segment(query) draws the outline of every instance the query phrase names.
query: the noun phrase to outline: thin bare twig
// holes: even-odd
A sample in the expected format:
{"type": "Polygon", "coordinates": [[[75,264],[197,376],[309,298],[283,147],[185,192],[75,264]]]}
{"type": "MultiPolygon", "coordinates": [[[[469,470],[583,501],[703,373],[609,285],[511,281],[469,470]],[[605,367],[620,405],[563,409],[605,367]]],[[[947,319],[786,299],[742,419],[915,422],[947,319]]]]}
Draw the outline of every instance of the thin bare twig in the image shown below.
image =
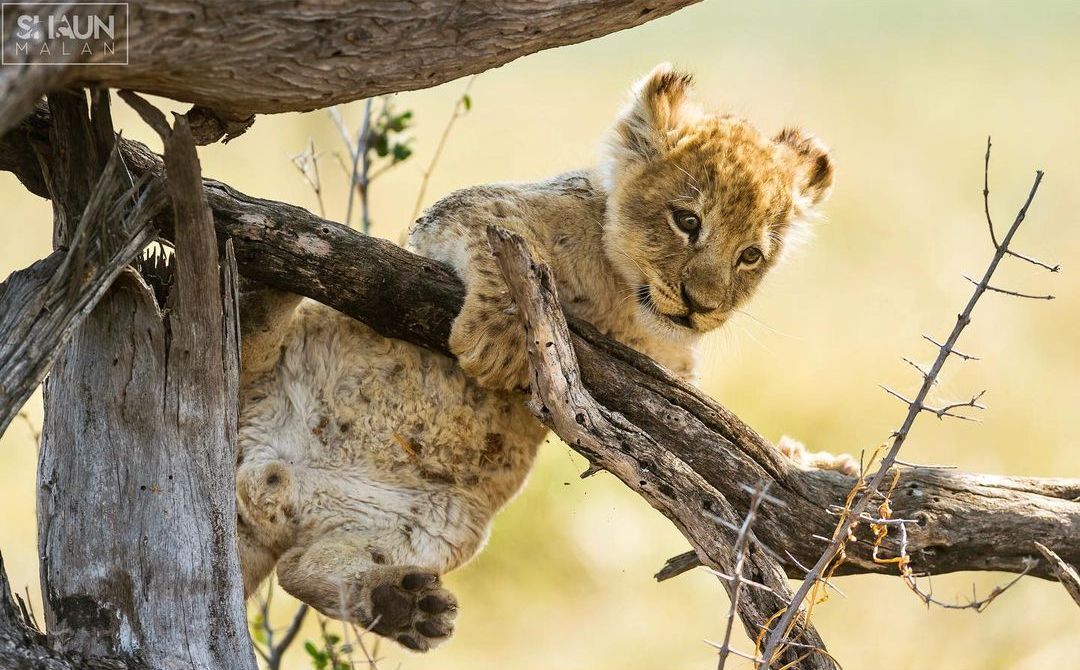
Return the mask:
{"type": "Polygon", "coordinates": [[[478,75],[473,75],[467,81],[462,94],[455,103],[454,109],[441,135],[428,167],[422,171],[422,178],[411,219],[415,220],[419,215],[431,176],[440,158],[451,131],[457,120],[471,109],[470,90],[478,75]]]}
{"type": "Polygon", "coordinates": [[[306,604],[301,604],[296,611],[279,644],[275,646],[271,647],[267,662],[268,670],[279,670],[285,653],[295,640],[300,630],[310,607],[306,604]]]}
{"type": "Polygon", "coordinates": [[[991,240],[996,251],[999,247],[996,236],[994,226],[989,208],[989,188],[988,184],[989,174],[989,166],[991,150],[991,137],[988,135],[984,163],[984,187],[983,191],[984,211],[988,227],[991,240]]]}
{"type": "Polygon", "coordinates": [[[373,100],[369,98],[365,101],[362,125],[355,139],[355,148],[347,140],[352,160],[350,187],[345,218],[345,224],[351,226],[351,218],[354,205],[354,196],[359,192],[362,210],[361,217],[361,231],[368,235],[370,228],[370,217],[367,193],[369,182],[368,174],[370,165],[368,154],[368,141],[370,133],[372,104],[373,100]]]}
{"type": "MultiPolygon", "coordinates": [[[[769,482],[761,483],[755,488],[746,514],[738,531],[734,548],[736,558],[732,576],[730,576],[730,602],[727,614],[723,639],[722,643],[718,647],[718,670],[724,670],[729,656],[733,651],[730,645],[735,620],[738,610],[741,592],[741,588],[747,580],[744,580],[743,571],[748,545],[751,535],[751,528],[756,519],[758,509],[766,499],[768,492],[769,482]]],[[[713,572],[720,578],[728,577],[717,571],[713,572]]],[[[767,586],[754,584],[767,589],[772,592],[767,586]]]]}
{"type": "Polygon", "coordinates": [[[964,360],[982,360],[978,357],[964,353],[954,348],[948,348],[942,343],[940,343],[930,336],[924,334],[922,337],[926,340],[933,344],[940,350],[946,350],[950,353],[964,360]]]}
{"type": "Polygon", "coordinates": [[[257,603],[259,614],[258,626],[266,643],[253,645],[256,651],[266,664],[268,670],[280,670],[285,653],[295,641],[309,609],[308,604],[301,604],[296,611],[280,642],[275,642],[276,630],[271,623],[271,605],[276,588],[272,579],[267,582],[265,594],[259,597],[257,603]]]}
{"type": "MultiPolygon", "coordinates": [[[[1047,300],[1052,300],[1056,297],[1052,295],[1040,295],[1028,294],[987,285],[986,290],[1016,297],[1032,299],[1047,300]]],[[[979,282],[966,275],[960,275],[973,285],[978,286],[979,282]]]]}
{"type": "Polygon", "coordinates": [[[325,208],[322,193],[322,188],[318,165],[319,155],[316,151],[315,143],[313,138],[309,138],[309,144],[307,149],[291,158],[292,163],[297,167],[306,183],[310,186],[315,194],[320,215],[325,218],[325,208]]]}
{"type": "MultiPolygon", "coordinates": [[[[993,245],[997,249],[999,245],[995,235],[994,226],[990,212],[989,205],[989,194],[990,194],[988,182],[989,176],[989,166],[991,147],[991,139],[988,135],[984,167],[984,186],[983,190],[984,212],[993,245]]],[[[1010,249],[1006,249],[1005,253],[1010,256],[1055,273],[1060,272],[1061,266],[1056,264],[1052,266],[1048,264],[1010,249]]]]}
{"type": "Polygon", "coordinates": [[[948,603],[933,597],[933,589],[931,579],[927,576],[929,590],[925,591],[919,586],[917,578],[911,567],[911,557],[907,550],[908,544],[907,526],[918,522],[912,519],[892,519],[890,502],[887,498],[879,507],[880,518],[875,518],[863,513],[862,519],[870,524],[875,540],[872,558],[878,564],[897,564],[901,577],[910,590],[928,607],[932,605],[945,609],[960,610],[969,609],[980,613],[994,600],[1014,585],[1037,565],[1034,560],[1027,561],[1023,571],[1003,585],[997,586],[983,599],[977,597],[973,583],[971,600],[966,603],[948,603]],[[895,527],[899,534],[897,556],[890,558],[880,557],[881,544],[887,538],[889,527],[895,527]]]}
{"type": "MultiPolygon", "coordinates": [[[[803,611],[803,604],[822,576],[828,576],[843,559],[843,550],[873,498],[879,495],[886,476],[891,472],[899,451],[905,442],[918,416],[927,411],[948,413],[947,407],[937,411],[929,410],[925,403],[945,363],[951,354],[956,353],[955,346],[966,327],[970,324],[973,311],[980,298],[990,289],[990,281],[1001,262],[1007,254],[1010,244],[1023,221],[1045,174],[1039,170],[1028,195],[1004,238],[998,242],[988,215],[995,252],[982,278],[978,283],[945,342],[939,346],[938,354],[926,374],[914,399],[909,401],[896,392],[886,389],[890,394],[907,402],[908,410],[900,428],[893,434],[891,443],[876,472],[868,483],[862,476],[849,496],[845,511],[838,523],[829,543],[769,632],[762,653],[761,667],[768,668],[782,651],[803,611]]],[[[804,624],[808,623],[809,613],[808,607],[804,624]]],[[[977,405],[977,396],[969,405],[977,405]]],[[[889,505],[887,496],[883,506],[889,505]]],[[[894,474],[893,485],[898,481],[894,474]]]]}

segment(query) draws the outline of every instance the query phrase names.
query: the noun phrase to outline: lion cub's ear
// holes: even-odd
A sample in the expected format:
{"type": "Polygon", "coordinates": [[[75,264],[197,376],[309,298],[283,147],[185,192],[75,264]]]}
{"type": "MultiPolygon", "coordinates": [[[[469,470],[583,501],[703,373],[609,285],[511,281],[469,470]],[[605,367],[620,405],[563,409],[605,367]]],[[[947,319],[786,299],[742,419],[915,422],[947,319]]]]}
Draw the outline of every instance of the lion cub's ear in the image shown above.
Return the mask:
{"type": "Polygon", "coordinates": [[[794,170],[794,183],[797,199],[802,201],[809,207],[817,206],[827,198],[832,189],[834,174],[834,167],[828,147],[815,137],[805,135],[799,128],[785,128],[774,139],[788,154],[788,158],[794,170]]]}
{"type": "Polygon", "coordinates": [[[649,161],[660,157],[678,141],[680,129],[700,115],[700,108],[688,99],[688,93],[692,85],[692,76],[674,70],[670,64],[665,63],[660,65],[634,85],[629,103],[618,116],[609,141],[610,158],[618,164],[627,161],[649,161]]]}

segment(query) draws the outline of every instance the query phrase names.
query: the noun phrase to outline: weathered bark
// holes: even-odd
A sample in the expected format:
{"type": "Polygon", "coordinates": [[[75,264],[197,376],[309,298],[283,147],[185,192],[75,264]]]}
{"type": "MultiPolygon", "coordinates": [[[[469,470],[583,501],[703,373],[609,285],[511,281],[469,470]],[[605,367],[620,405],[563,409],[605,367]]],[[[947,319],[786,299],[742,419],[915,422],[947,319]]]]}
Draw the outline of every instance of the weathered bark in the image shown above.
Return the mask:
{"type": "MultiPolygon", "coordinates": [[[[500,268],[526,324],[526,341],[531,369],[532,407],[535,414],[568,444],[588,458],[593,467],[609,471],[668,518],[690,542],[701,562],[727,575],[734,575],[739,558],[736,552],[738,528],[745,512],[740,513],[721,493],[684,462],[623,416],[601,405],[582,385],[576,353],[557,297],[556,282],[547,265],[535,263],[522,237],[491,227],[487,233],[500,268]]],[[[771,622],[774,614],[786,606],[793,595],[781,566],[757,545],[746,545],[741,576],[770,590],[742,587],[737,609],[747,633],[752,639],[771,622]]],[[[829,655],[791,649],[776,662],[805,670],[837,668],[829,655]]],[[[796,641],[822,651],[826,648],[817,631],[810,625],[800,632],[796,641]]],[[[723,581],[732,599],[738,587],[731,581],[723,581]]]]}
{"type": "Polygon", "coordinates": [[[69,244],[25,270],[14,273],[0,285],[0,435],[5,430],[26,400],[44,378],[54,353],[92,309],[111,283],[150,241],[153,229],[147,223],[161,204],[156,189],[143,190],[140,184],[130,185],[120,162],[118,153],[114,152],[94,191],[69,244]]]}
{"type": "Polygon", "coordinates": [[[1043,555],[1048,562],[1066,591],[1075,602],[1080,606],[1080,574],[1075,567],[1068,564],[1055,552],[1041,543],[1036,543],[1036,547],[1043,555]]]}
{"type": "MultiPolygon", "coordinates": [[[[678,457],[740,510],[745,510],[752,495],[741,487],[763,481],[772,482],[770,494],[785,502],[787,507],[763,506],[756,535],[778,553],[811,565],[824,545],[812,535],[830,536],[836,520],[826,509],[842,502],[854,480],[832,472],[803,471],[791,465],[775,448],[736,416],[697,389],[672,378],[648,358],[597,333],[590,325],[571,320],[570,327],[585,387],[601,406],[620,414],[653,438],[657,448],[678,457]]],[[[386,241],[368,237],[290,205],[245,196],[216,181],[203,180],[220,238],[232,238],[241,272],[251,278],[311,297],[369,324],[381,333],[446,353],[450,325],[461,304],[463,286],[446,267],[407,252],[386,241]]],[[[895,517],[918,519],[922,525],[909,528],[909,553],[916,573],[938,574],[962,570],[1024,571],[1027,560],[1038,555],[1033,542],[1042,542],[1070,564],[1080,565],[1080,480],[993,476],[938,469],[904,469],[892,499],[895,517]]],[[[894,567],[873,562],[866,532],[861,531],[837,574],[892,573],[894,567]]],[[[13,170],[31,190],[42,181],[18,155],[28,136],[0,140],[0,169],[13,170]]],[[[143,146],[123,140],[123,152],[134,172],[160,170],[160,162],[143,146]]],[[[46,120],[39,115],[23,126],[27,133],[39,135],[46,120]]],[[[1043,561],[1030,574],[1053,579],[1056,573],[1043,561]]],[[[793,562],[784,566],[790,577],[802,577],[802,569],[793,562]]],[[[896,545],[889,539],[882,545],[887,555],[896,545]]],[[[169,231],[171,222],[161,217],[158,227],[169,231]]],[[[835,445],[810,445],[827,450],[835,445]]]]}
{"type": "Polygon", "coordinates": [[[35,625],[30,616],[25,602],[13,595],[5,571],[3,561],[0,556],[0,667],[4,670],[149,670],[137,663],[114,659],[88,658],[75,653],[64,653],[50,647],[46,637],[35,625]]]}
{"type": "MultiPolygon", "coordinates": [[[[67,655],[77,655],[125,667],[143,665],[157,669],[254,670],[236,548],[234,479],[239,363],[235,262],[230,244],[220,259],[194,146],[185,118],[180,118],[171,131],[164,125],[166,186],[176,224],[175,280],[169,292],[169,308],[164,317],[151,290],[135,271],[126,270],[83,323],[54,366],[46,384],[43,441],[39,461],[38,522],[43,596],[50,646],[67,655]]],[[[112,130],[87,119],[78,98],[50,99],[58,126],[55,133],[88,155],[112,130]]],[[[59,193],[51,189],[58,212],[72,212],[80,192],[74,188],[59,193]]],[[[51,181],[66,183],[94,167],[72,162],[73,175],[54,171],[51,181]]]]}
{"type": "MultiPolygon", "coordinates": [[[[637,25],[668,14],[697,0],[533,0],[508,2],[488,0],[421,0],[414,2],[303,0],[292,2],[212,2],[205,0],[148,0],[130,4],[128,65],[6,66],[0,69],[0,135],[29,113],[35,101],[47,91],[71,84],[92,83],[166,96],[215,110],[225,122],[240,120],[252,114],[310,110],[381,94],[423,88],[489,69],[537,51],[583,41],[637,25]]],[[[12,35],[15,8],[7,8],[5,34],[12,35]]],[[[5,61],[19,63],[24,57],[14,53],[9,41],[5,61]]]]}

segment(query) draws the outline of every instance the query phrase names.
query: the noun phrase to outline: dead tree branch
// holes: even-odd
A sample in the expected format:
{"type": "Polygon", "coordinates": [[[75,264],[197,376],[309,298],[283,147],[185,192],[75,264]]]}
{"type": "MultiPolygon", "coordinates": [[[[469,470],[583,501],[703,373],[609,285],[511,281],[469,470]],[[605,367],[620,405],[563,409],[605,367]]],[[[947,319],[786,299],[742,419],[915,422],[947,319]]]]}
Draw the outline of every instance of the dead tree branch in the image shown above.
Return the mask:
{"type": "MultiPolygon", "coordinates": [[[[692,544],[705,565],[723,573],[743,574],[736,550],[741,516],[727,498],[679,458],[658,445],[653,437],[623,417],[598,403],[582,384],[575,350],[556,294],[555,281],[548,266],[534,262],[522,237],[491,226],[487,235],[505,280],[526,324],[526,340],[532,372],[533,397],[530,405],[534,414],[591,463],[615,475],[669,519],[692,544]]],[[[772,615],[791,595],[784,572],[775,560],[759,547],[746,546],[743,556],[753,580],[769,588],[745,593],[739,601],[739,582],[724,582],[732,600],[739,602],[738,612],[749,635],[757,635],[772,615]]],[[[806,643],[821,649],[824,644],[814,629],[803,630],[806,643]]],[[[805,668],[834,668],[824,657],[808,659],[805,668]]]]}
{"type": "MultiPolygon", "coordinates": [[[[252,114],[306,111],[383,94],[424,88],[496,67],[537,51],[573,44],[645,23],[691,4],[697,0],[537,0],[513,3],[493,3],[486,0],[428,0],[406,3],[364,1],[304,0],[280,4],[160,0],[130,3],[126,67],[76,63],[43,67],[17,64],[33,61],[34,54],[17,54],[10,39],[0,75],[0,135],[24,118],[43,94],[63,87],[89,83],[169,97],[201,107],[200,117],[217,116],[219,131],[235,133],[252,114]]],[[[4,34],[13,35],[16,6],[6,8],[4,34]]],[[[117,54],[125,52],[121,41],[117,54]]]]}
{"type": "Polygon", "coordinates": [[[1067,592],[1078,605],[1080,605],[1080,576],[1076,568],[1065,562],[1058,554],[1041,543],[1035,542],[1036,547],[1049,563],[1061,583],[1067,592]]]}

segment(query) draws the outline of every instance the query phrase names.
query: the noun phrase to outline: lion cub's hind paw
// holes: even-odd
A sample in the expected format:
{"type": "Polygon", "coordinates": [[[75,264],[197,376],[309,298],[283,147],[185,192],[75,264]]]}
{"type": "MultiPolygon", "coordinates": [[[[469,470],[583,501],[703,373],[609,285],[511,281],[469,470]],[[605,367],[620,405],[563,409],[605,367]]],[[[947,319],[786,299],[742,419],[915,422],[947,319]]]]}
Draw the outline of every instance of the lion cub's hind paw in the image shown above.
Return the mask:
{"type": "Polygon", "coordinates": [[[457,602],[452,593],[442,587],[438,574],[419,571],[393,574],[385,583],[374,586],[371,592],[372,615],[373,619],[369,627],[375,633],[394,640],[406,648],[417,651],[427,651],[445,641],[452,634],[457,610],[457,602]]]}

